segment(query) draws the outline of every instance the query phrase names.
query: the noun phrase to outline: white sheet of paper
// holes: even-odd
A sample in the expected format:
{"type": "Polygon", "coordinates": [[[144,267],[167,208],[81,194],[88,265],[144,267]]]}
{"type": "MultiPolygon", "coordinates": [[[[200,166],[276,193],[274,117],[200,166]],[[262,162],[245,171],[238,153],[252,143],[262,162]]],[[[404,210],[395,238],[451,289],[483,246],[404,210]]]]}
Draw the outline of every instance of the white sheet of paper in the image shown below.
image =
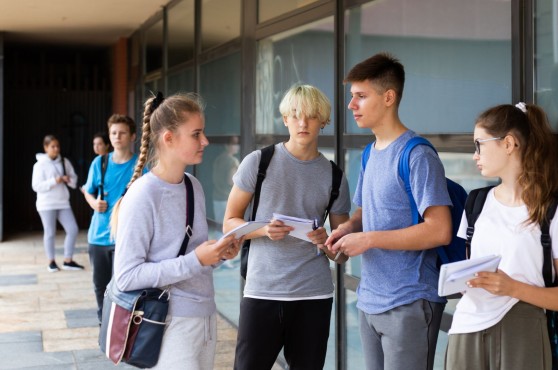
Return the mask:
{"type": "Polygon", "coordinates": [[[291,216],[288,216],[276,213],[273,213],[273,218],[282,221],[285,225],[290,226],[294,228],[288,235],[310,242],[312,241],[306,236],[309,232],[313,231],[313,220],[308,219],[304,219],[291,216]]]}
{"type": "Polygon", "coordinates": [[[438,294],[441,296],[445,296],[461,292],[467,291],[468,287],[465,283],[475,277],[475,273],[483,271],[495,272],[497,270],[501,257],[496,255],[490,255],[488,256],[445,264],[441,266],[438,287],[438,294]]]}
{"type": "Polygon", "coordinates": [[[245,223],[240,225],[223,235],[219,240],[220,240],[232,234],[235,234],[236,239],[238,239],[247,234],[254,231],[259,229],[267,225],[270,221],[249,221],[245,223]]]}

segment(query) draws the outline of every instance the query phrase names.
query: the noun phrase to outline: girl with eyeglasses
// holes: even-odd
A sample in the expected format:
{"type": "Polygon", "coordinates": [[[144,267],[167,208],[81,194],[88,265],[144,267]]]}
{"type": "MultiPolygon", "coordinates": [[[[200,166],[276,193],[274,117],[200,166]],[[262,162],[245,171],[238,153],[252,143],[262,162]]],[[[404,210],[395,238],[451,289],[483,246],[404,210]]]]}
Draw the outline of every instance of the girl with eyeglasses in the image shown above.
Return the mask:
{"type": "MultiPolygon", "coordinates": [[[[457,305],[450,330],[445,365],[446,369],[504,369],[508,370],[535,369],[552,369],[552,359],[546,322],[545,309],[558,310],[558,287],[546,288],[543,276],[543,253],[540,224],[544,221],[558,194],[558,174],[555,138],[543,110],[535,105],[520,103],[516,105],[500,105],[489,109],[480,115],[475,124],[474,133],[475,152],[473,158],[483,176],[500,178],[501,183],[489,190],[482,210],[475,224],[471,247],[471,259],[494,254],[502,256],[497,272],[481,272],[467,283],[468,288],[457,305]]],[[[550,223],[550,234],[552,241],[552,257],[554,269],[558,269],[558,217],[554,217],[550,223]]],[[[457,235],[465,239],[468,220],[464,217],[457,235]]]]}

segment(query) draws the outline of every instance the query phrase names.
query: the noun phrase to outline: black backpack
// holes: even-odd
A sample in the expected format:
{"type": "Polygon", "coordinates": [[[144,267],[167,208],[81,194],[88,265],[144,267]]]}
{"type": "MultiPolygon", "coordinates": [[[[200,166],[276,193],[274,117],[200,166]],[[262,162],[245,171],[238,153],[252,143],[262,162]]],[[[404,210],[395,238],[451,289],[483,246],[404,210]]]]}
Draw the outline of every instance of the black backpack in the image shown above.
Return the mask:
{"type": "MultiPolygon", "coordinates": [[[[254,194],[252,212],[250,220],[255,221],[261,190],[262,183],[265,178],[267,169],[274,153],[275,146],[274,144],[261,149],[261,157],[259,165],[256,185],[254,194]]],[[[339,190],[343,174],[342,170],[332,161],[330,161],[332,168],[332,187],[328,205],[324,213],[323,219],[324,223],[333,204],[339,195],[339,190]]],[[[240,273],[243,278],[246,279],[248,264],[248,258],[251,240],[245,240],[241,248],[241,262],[240,273]]]]}
{"type": "MultiPolygon", "coordinates": [[[[556,199],[547,211],[547,216],[544,221],[540,224],[541,232],[541,243],[543,250],[543,265],[542,272],[546,287],[553,287],[558,286],[558,279],[552,279],[552,267],[553,263],[552,252],[552,243],[549,231],[550,224],[556,212],[558,203],[556,199]]],[[[470,192],[465,205],[465,209],[468,226],[467,231],[466,247],[468,259],[471,253],[471,243],[474,233],[474,226],[481,212],[489,192],[494,186],[489,186],[482,188],[473,190],[470,192]]],[[[550,342],[552,357],[552,370],[558,370],[558,312],[549,310],[546,310],[547,322],[547,326],[550,342]]]]}

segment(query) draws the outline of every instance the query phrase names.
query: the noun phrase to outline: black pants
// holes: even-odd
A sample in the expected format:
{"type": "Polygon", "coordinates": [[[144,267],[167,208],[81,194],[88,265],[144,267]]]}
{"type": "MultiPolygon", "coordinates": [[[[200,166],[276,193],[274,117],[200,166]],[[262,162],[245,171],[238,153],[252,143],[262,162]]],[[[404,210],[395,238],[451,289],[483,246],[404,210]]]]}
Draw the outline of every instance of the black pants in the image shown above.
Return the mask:
{"type": "Polygon", "coordinates": [[[106,288],[112,277],[113,271],[113,261],[115,246],[102,246],[90,244],[88,250],[91,265],[93,268],[93,282],[98,308],[97,314],[100,323],[102,316],[102,311],[104,295],[106,288]]]}
{"type": "Polygon", "coordinates": [[[241,303],[238,334],[234,368],[238,370],[260,370],[271,369],[280,351],[284,346],[284,355],[290,370],[305,369],[303,370],[323,369],[326,355],[333,298],[325,299],[290,301],[278,301],[248,298],[243,298],[241,303]]]}

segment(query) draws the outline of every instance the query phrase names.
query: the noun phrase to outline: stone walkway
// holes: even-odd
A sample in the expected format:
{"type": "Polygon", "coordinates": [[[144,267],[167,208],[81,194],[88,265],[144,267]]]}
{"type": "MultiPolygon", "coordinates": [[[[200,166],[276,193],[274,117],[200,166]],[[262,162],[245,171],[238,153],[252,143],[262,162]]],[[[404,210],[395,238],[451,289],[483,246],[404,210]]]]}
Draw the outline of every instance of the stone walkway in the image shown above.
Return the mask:
{"type": "MultiPolygon", "coordinates": [[[[74,260],[86,267],[85,271],[62,271],[54,273],[47,272],[47,263],[42,244],[42,233],[25,234],[10,238],[0,244],[0,369],[34,369],[39,370],[54,369],[58,370],[75,369],[136,369],[123,364],[114,366],[98,348],[98,327],[95,310],[96,305],[91,283],[91,269],[88,261],[86,235],[82,230],[79,236],[74,260]]],[[[218,343],[214,369],[219,370],[232,369],[236,336],[236,328],[219,316],[218,327],[218,343]]],[[[62,265],[62,250],[56,249],[57,264],[62,265]]],[[[62,233],[58,232],[57,247],[62,245],[62,233]]]]}

